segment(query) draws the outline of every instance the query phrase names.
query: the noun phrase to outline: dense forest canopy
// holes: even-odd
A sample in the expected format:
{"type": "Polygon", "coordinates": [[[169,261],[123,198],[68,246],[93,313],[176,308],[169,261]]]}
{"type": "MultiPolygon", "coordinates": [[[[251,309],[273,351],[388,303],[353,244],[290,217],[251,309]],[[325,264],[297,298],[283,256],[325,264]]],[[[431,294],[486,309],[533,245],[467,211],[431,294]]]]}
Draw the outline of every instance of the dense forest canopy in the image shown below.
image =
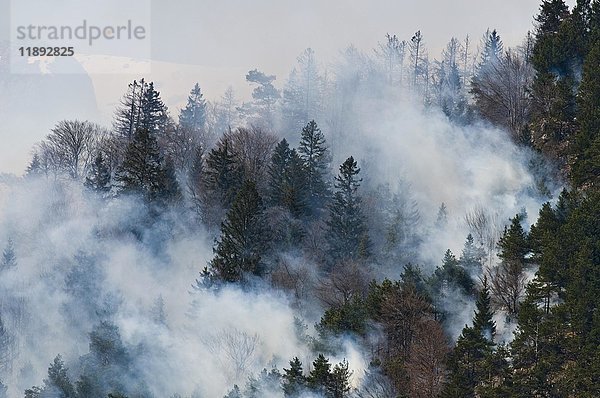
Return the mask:
{"type": "Polygon", "coordinates": [[[0,175],[0,397],[322,397],[600,397],[600,190],[600,0],[579,0],[571,10],[562,0],[542,0],[533,29],[518,47],[506,48],[500,32],[489,28],[480,39],[452,37],[439,58],[428,54],[425,31],[404,39],[388,33],[367,53],[351,46],[343,50],[333,65],[322,66],[315,51],[306,48],[284,82],[258,69],[247,71],[246,80],[252,87],[252,101],[240,102],[231,88],[219,99],[205,99],[201,81],[192,87],[182,110],[167,109],[155,84],[140,77],[126,87],[110,127],[82,120],[61,120],[33,150],[31,161],[21,177],[0,175]]]}

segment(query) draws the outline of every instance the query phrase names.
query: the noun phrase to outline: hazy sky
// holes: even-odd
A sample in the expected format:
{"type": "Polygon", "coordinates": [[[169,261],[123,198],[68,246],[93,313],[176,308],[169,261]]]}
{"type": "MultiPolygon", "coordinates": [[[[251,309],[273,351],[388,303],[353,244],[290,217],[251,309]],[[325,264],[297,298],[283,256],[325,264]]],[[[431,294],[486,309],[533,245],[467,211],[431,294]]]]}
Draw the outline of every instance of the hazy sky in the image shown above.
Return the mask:
{"type": "MultiPolygon", "coordinates": [[[[248,70],[256,68],[277,76],[276,86],[282,86],[299,53],[308,47],[313,48],[323,68],[333,62],[339,51],[351,43],[369,53],[388,32],[408,41],[416,30],[422,31],[430,57],[435,59],[452,35],[462,40],[468,33],[477,44],[486,28],[497,28],[506,45],[518,45],[532,25],[541,0],[417,0],[361,0],[194,0],[164,1],[152,0],[151,15],[152,74],[146,78],[154,81],[174,116],[194,82],[199,82],[207,98],[218,99],[229,84],[233,85],[240,98],[247,98],[250,91],[243,77],[248,70]]],[[[0,105],[11,110],[0,109],[0,116],[9,120],[0,125],[0,134],[3,143],[10,142],[0,147],[0,172],[21,173],[29,158],[31,145],[41,139],[60,118],[88,118],[109,125],[112,111],[130,81],[137,76],[121,74],[90,74],[90,80],[84,76],[66,75],[60,78],[40,76],[32,81],[48,89],[42,90],[21,89],[33,85],[21,76],[7,76],[6,69],[0,68],[0,83],[8,81],[8,89],[0,90],[0,105]],[[47,105],[51,96],[61,96],[60,100],[47,105]],[[27,126],[20,126],[23,119],[28,120],[27,126]]],[[[0,39],[6,40],[10,25],[7,16],[7,0],[0,0],[0,39]]],[[[101,62],[114,62],[105,58],[80,59],[86,70],[91,71],[101,62]]],[[[46,4],[63,4],[69,0],[48,0],[46,4]]]]}

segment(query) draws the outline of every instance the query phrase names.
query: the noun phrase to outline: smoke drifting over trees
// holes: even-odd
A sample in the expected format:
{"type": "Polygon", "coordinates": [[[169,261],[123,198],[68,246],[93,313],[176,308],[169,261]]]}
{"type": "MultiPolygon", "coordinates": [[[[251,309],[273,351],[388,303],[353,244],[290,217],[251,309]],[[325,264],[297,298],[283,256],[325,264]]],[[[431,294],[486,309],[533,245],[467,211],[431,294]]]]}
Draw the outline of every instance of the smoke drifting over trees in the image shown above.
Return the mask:
{"type": "Polygon", "coordinates": [[[519,48],[505,48],[499,31],[488,29],[477,48],[471,38],[451,38],[438,61],[427,49],[426,31],[404,39],[389,33],[368,52],[351,46],[341,51],[334,65],[322,65],[313,49],[303,51],[286,80],[254,68],[244,76],[253,89],[251,102],[239,103],[231,88],[219,99],[204,98],[201,81],[190,88],[184,109],[168,110],[152,81],[133,80],[115,111],[114,125],[103,127],[86,121],[62,120],[33,150],[31,162],[21,177],[0,176],[0,397],[329,397],[596,396],[600,388],[597,382],[598,232],[599,209],[595,91],[599,2],[581,2],[570,12],[561,0],[542,1],[535,32],[527,34],[519,48]]]}

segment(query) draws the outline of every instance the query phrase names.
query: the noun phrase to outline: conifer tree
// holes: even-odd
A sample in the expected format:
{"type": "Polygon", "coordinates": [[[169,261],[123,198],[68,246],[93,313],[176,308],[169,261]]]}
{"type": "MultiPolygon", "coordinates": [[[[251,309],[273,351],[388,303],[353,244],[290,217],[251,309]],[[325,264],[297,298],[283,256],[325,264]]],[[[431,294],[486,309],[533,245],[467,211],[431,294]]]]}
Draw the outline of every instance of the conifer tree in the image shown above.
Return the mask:
{"type": "Polygon", "coordinates": [[[572,150],[575,159],[572,171],[573,180],[577,186],[583,187],[590,186],[598,186],[600,182],[600,105],[598,101],[600,94],[600,40],[593,44],[585,60],[583,68],[583,76],[577,99],[578,107],[578,119],[580,128],[575,137],[574,144],[572,150]]]}
{"type": "Polygon", "coordinates": [[[217,280],[225,282],[245,282],[247,274],[259,276],[264,273],[263,257],[267,247],[266,228],[263,218],[263,205],[260,197],[253,182],[247,181],[239,191],[221,226],[221,235],[216,245],[214,258],[210,263],[211,272],[217,280]]]}
{"type": "Polygon", "coordinates": [[[44,386],[42,396],[57,396],[63,398],[76,398],[75,389],[68,376],[68,370],[65,366],[61,356],[57,355],[48,370],[48,378],[44,380],[44,386]]]}
{"type": "Polygon", "coordinates": [[[323,354],[319,354],[317,358],[313,362],[313,368],[309,374],[308,378],[308,384],[311,389],[316,392],[323,394],[327,392],[327,388],[330,384],[331,380],[331,365],[328,360],[323,354]]]}
{"type": "Polygon", "coordinates": [[[211,150],[207,157],[204,172],[205,183],[207,190],[214,194],[222,205],[226,208],[230,206],[242,182],[242,174],[240,167],[232,150],[229,140],[223,139],[216,147],[211,150]]]}
{"type": "Polygon", "coordinates": [[[330,162],[330,153],[326,145],[325,137],[313,119],[302,130],[300,142],[298,149],[298,154],[305,164],[307,183],[307,192],[309,200],[309,204],[312,212],[316,213],[325,206],[326,201],[329,196],[329,186],[327,182],[327,174],[330,162]]]}
{"type": "Polygon", "coordinates": [[[277,145],[274,150],[271,158],[271,162],[268,168],[269,182],[269,200],[272,205],[282,205],[286,183],[291,152],[287,141],[284,137],[277,145]]]}
{"type": "Polygon", "coordinates": [[[350,383],[350,378],[352,373],[349,369],[348,361],[344,360],[340,363],[335,365],[331,372],[330,379],[327,388],[328,396],[334,398],[341,398],[348,397],[351,390],[350,383]]]}
{"type": "Polygon", "coordinates": [[[191,131],[197,138],[205,127],[206,119],[206,102],[203,98],[199,84],[197,82],[188,96],[186,107],[181,110],[179,117],[179,126],[190,131],[191,131]]]}
{"type": "Polygon", "coordinates": [[[302,364],[298,357],[294,357],[289,363],[291,368],[287,369],[283,369],[284,373],[282,377],[283,377],[282,388],[286,397],[298,397],[305,387],[306,385],[306,378],[303,373],[302,364]]]}
{"type": "Polygon", "coordinates": [[[487,279],[487,275],[483,277],[481,289],[476,302],[476,308],[473,320],[473,327],[477,332],[481,333],[484,337],[490,341],[493,341],[496,331],[496,325],[492,318],[493,314],[491,307],[491,301],[489,288],[487,279]]]}
{"type": "Polygon", "coordinates": [[[26,170],[26,176],[29,177],[39,176],[39,175],[43,174],[42,166],[41,163],[39,155],[36,153],[34,153],[33,157],[26,170]]]}
{"type": "Polygon", "coordinates": [[[116,172],[116,179],[120,184],[121,192],[128,194],[135,193],[143,195],[150,202],[160,201],[164,203],[177,200],[180,194],[175,177],[172,165],[164,164],[158,145],[156,138],[147,130],[140,129],[136,133],[132,142],[128,145],[123,162],[116,172]]]}
{"type": "Polygon", "coordinates": [[[0,264],[0,269],[5,270],[17,266],[17,261],[13,241],[9,238],[6,246],[3,252],[2,256],[2,260],[0,264]]]}
{"type": "Polygon", "coordinates": [[[469,233],[466,239],[463,250],[460,257],[459,262],[466,270],[474,270],[478,271],[481,270],[483,263],[483,258],[486,256],[485,251],[482,247],[478,247],[475,243],[472,234],[469,233]]]}
{"type": "Polygon", "coordinates": [[[286,207],[293,215],[297,217],[304,214],[307,210],[308,201],[307,192],[307,176],[303,161],[299,156],[295,149],[290,150],[287,142],[284,138],[276,147],[273,153],[268,170],[269,180],[269,198],[272,205],[286,207]]]}
{"type": "Polygon", "coordinates": [[[111,187],[111,176],[110,171],[103,158],[102,153],[98,153],[93,163],[92,163],[90,171],[84,183],[85,187],[95,192],[100,193],[105,193],[109,191],[111,187]]]}
{"type": "Polygon", "coordinates": [[[164,134],[169,124],[169,118],[167,108],[160,97],[160,93],[154,89],[154,85],[151,81],[143,94],[141,108],[141,115],[138,127],[139,128],[147,130],[157,138],[164,134]]]}
{"type": "Polygon", "coordinates": [[[361,200],[357,193],[358,188],[362,179],[357,178],[360,169],[353,157],[349,157],[340,167],[340,173],[335,179],[335,185],[336,191],[330,206],[330,217],[327,223],[328,228],[327,239],[331,253],[334,262],[345,258],[352,259],[368,257],[370,244],[364,217],[361,206],[361,200]]]}

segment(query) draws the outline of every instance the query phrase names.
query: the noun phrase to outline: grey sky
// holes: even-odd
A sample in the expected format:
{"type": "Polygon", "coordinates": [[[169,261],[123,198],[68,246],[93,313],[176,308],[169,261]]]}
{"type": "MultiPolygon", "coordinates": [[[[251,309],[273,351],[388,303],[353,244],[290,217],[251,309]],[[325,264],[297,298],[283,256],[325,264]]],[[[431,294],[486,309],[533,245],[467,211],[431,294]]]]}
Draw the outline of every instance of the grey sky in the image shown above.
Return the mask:
{"type": "MultiPolygon", "coordinates": [[[[233,85],[239,97],[247,98],[250,90],[244,80],[245,71],[256,68],[277,76],[276,85],[282,86],[299,53],[308,47],[313,48],[320,63],[325,67],[334,61],[338,51],[351,44],[369,53],[388,32],[408,41],[416,30],[422,31],[430,57],[434,59],[452,36],[462,39],[468,34],[476,45],[487,28],[496,28],[507,46],[519,44],[531,26],[541,0],[418,0],[327,0],[199,0],[162,1],[152,0],[152,74],[146,78],[154,80],[174,116],[194,82],[199,82],[208,99],[218,99],[228,85],[233,85]]],[[[0,76],[0,83],[8,81],[8,89],[0,91],[0,115],[9,119],[0,126],[0,135],[4,144],[0,148],[0,172],[21,173],[29,158],[31,145],[43,138],[49,128],[61,118],[87,118],[109,125],[112,111],[128,84],[135,76],[122,74],[98,75],[91,73],[89,80],[82,76],[64,77],[39,76],[27,84],[20,76],[0,76]],[[22,90],[21,85],[28,86],[34,81],[48,90],[22,90]],[[47,106],[51,95],[61,95],[60,99],[47,106]],[[26,126],[20,126],[23,119],[29,120],[26,126]]],[[[0,15],[0,39],[5,39],[8,31],[8,21],[0,15]]],[[[85,67],[89,72],[100,59],[88,59],[85,67]]],[[[6,7],[8,0],[0,0],[0,5],[6,7]]],[[[54,0],[59,5],[67,0],[54,0]]]]}

